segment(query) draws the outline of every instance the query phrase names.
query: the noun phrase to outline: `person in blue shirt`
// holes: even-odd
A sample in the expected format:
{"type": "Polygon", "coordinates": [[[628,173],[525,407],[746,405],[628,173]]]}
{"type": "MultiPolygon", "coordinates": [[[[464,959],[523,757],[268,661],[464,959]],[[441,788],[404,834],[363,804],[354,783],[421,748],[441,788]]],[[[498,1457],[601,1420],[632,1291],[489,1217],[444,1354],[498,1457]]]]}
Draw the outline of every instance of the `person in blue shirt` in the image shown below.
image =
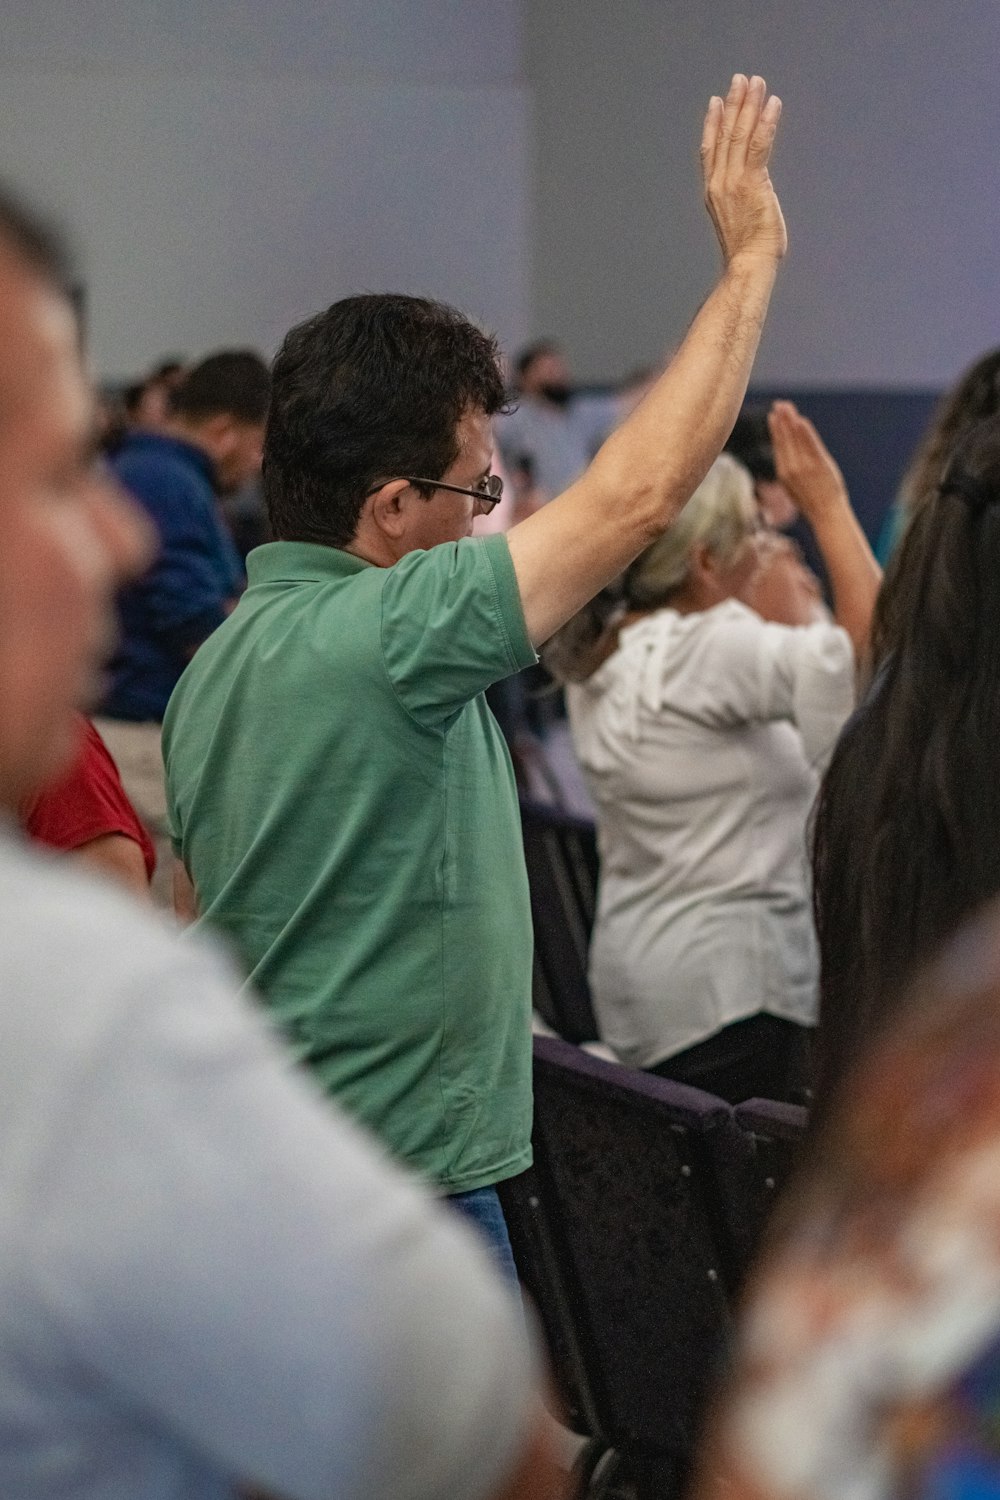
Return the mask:
{"type": "MultiPolygon", "coordinates": [[[[146,512],[157,534],[156,558],[146,573],[118,596],[119,644],[111,663],[98,726],[114,757],[131,800],[154,835],[163,833],[166,819],[158,732],[171,691],[197,648],[226,617],[245,584],[241,560],[219,511],[218,496],[237,490],[259,472],[264,428],[270,393],[270,374],[262,359],[250,350],[216,352],[193,367],[173,394],[166,430],[137,430],[128,434],[110,462],[114,475],[146,512]]],[[[160,848],[162,870],[170,867],[169,851],[160,848]]]]}

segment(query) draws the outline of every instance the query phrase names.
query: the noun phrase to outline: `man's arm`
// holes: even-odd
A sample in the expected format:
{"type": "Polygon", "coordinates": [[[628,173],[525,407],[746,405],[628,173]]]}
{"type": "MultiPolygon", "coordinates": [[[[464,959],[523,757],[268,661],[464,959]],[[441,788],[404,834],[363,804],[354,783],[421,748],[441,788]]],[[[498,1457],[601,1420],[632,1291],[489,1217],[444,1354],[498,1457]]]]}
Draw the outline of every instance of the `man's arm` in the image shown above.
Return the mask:
{"type": "Polygon", "coordinates": [[[778,265],[786,247],[784,221],[767,169],[780,111],[777,96],[767,98],[764,80],[736,75],[725,102],[713,97],[706,116],[701,151],[706,202],[722,248],[725,266],[721,280],[699,312],[674,360],[626,422],[605,442],[583,477],[561,496],[508,533],[529,635],[536,644],[543,642],[666,529],[700,482],[733,426],[747,386],[778,265]]]}
{"type": "Polygon", "coordinates": [[[175,856],[172,871],[172,893],[174,914],[181,926],[189,926],[196,922],[200,915],[195,887],[183,862],[175,856]]]}
{"type": "Polygon", "coordinates": [[[150,902],[150,883],[142,848],[131,836],[115,831],[99,835],[73,848],[68,857],[79,862],[83,867],[115,880],[145,902],[150,902]]]}

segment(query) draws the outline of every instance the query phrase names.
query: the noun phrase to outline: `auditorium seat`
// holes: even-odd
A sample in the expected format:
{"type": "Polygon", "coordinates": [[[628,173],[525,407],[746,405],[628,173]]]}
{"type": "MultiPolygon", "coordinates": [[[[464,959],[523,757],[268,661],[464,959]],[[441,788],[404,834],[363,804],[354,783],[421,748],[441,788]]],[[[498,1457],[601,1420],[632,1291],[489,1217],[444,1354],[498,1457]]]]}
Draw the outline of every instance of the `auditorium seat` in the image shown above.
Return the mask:
{"type": "Polygon", "coordinates": [[[546,805],[522,801],[521,812],[535,942],[534,973],[534,1005],[543,1020],[561,1037],[578,1044],[598,1039],[587,977],[587,958],[595,911],[599,863],[594,824],[546,805]]]}
{"type": "Polygon", "coordinates": [[[804,1142],[808,1118],[806,1110],[801,1106],[763,1099],[753,1099],[736,1106],[735,1113],[739,1125],[752,1136],[755,1146],[754,1159],[765,1220],[795,1167],[804,1142]]]}
{"type": "Polygon", "coordinates": [[[668,1497],[681,1492],[705,1397],[725,1356],[732,1305],[759,1230],[752,1138],[740,1129],[729,1105],[697,1090],[595,1058],[557,1038],[534,1038],[535,1164],[531,1171],[500,1187],[519,1273],[539,1310],[568,1423],[590,1439],[577,1466],[581,1491],[596,1495],[626,1476],[638,1496],[668,1497]]]}

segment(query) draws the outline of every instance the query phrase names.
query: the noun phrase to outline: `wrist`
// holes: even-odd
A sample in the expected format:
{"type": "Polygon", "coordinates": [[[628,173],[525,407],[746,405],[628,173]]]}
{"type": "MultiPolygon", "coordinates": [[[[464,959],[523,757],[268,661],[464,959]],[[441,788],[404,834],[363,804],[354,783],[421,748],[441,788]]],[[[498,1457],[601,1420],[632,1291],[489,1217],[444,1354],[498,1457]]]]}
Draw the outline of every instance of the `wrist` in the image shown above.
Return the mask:
{"type": "Polygon", "coordinates": [[[782,253],[775,249],[766,249],[754,250],[743,248],[726,257],[725,266],[726,273],[738,276],[748,276],[773,281],[776,277],[782,253]]]}
{"type": "Polygon", "coordinates": [[[816,534],[828,527],[840,527],[847,519],[854,520],[847,489],[838,487],[821,497],[814,497],[813,501],[807,505],[800,504],[800,509],[816,534]]]}

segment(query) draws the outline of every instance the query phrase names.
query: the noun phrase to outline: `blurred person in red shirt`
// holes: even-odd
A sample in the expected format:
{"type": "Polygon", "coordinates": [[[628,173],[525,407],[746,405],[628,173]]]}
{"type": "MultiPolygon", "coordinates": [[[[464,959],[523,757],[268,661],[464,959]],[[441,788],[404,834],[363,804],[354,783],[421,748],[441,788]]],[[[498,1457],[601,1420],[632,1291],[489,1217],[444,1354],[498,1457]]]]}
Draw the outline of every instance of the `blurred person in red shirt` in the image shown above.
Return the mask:
{"type": "Polygon", "coordinates": [[[112,877],[146,900],[156,864],[153,842],[125,792],[116,764],[96,728],[88,719],[79,715],[80,743],[77,756],[61,776],[21,804],[21,819],[26,832],[36,842],[67,853],[84,862],[88,868],[112,877]]]}

